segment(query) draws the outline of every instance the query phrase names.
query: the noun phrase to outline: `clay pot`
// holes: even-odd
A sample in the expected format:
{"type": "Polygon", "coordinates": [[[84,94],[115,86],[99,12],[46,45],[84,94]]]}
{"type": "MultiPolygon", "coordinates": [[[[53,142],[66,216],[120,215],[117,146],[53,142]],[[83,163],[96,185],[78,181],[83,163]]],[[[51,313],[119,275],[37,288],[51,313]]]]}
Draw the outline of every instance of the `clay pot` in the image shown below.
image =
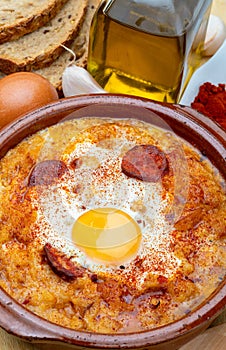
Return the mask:
{"type": "MultiPolygon", "coordinates": [[[[136,97],[117,95],[105,94],[101,95],[86,95],[63,99],[40,108],[18,119],[0,132],[0,157],[4,156],[7,151],[27,136],[43,128],[54,124],[65,118],[74,118],[88,116],[129,118],[137,118],[158,125],[167,127],[199,149],[219,170],[226,181],[226,133],[212,121],[188,107],[159,103],[136,97]]],[[[66,350],[69,346],[74,349],[90,348],[95,349],[136,349],[175,350],[205,330],[210,324],[224,309],[226,302],[226,288],[225,281],[222,282],[211,296],[195,310],[188,315],[176,322],[148,331],[127,334],[107,335],[76,331],[53,324],[35,315],[20,305],[2,290],[0,290],[0,326],[8,332],[22,339],[39,344],[39,348],[51,350],[66,350]]]]}

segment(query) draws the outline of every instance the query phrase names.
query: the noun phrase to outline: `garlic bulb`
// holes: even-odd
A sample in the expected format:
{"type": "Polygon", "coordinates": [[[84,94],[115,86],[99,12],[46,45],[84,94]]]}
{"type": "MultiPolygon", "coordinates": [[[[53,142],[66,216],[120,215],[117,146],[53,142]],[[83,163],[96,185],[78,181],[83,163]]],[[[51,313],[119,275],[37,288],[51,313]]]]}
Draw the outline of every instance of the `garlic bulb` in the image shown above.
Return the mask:
{"type": "Polygon", "coordinates": [[[73,64],[65,68],[62,77],[62,89],[65,97],[73,96],[82,94],[95,93],[106,93],[106,91],[100,87],[100,86],[89,73],[86,69],[79,67],[74,64],[73,64]]]}
{"type": "Polygon", "coordinates": [[[226,31],[224,22],[217,16],[211,14],[210,16],[205,40],[204,45],[203,55],[206,56],[212,56],[217,51],[224,41],[226,37],[226,31]]]}

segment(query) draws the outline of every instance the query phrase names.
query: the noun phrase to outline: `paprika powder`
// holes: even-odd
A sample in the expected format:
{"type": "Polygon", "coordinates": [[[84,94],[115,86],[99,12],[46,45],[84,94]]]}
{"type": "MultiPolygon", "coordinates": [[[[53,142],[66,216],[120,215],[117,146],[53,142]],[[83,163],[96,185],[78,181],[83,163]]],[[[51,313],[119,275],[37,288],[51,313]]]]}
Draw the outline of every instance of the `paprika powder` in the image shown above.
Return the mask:
{"type": "Polygon", "coordinates": [[[216,121],[219,124],[226,130],[226,84],[221,83],[216,86],[208,82],[206,82],[200,86],[198,95],[195,98],[191,105],[192,108],[216,121]]]}

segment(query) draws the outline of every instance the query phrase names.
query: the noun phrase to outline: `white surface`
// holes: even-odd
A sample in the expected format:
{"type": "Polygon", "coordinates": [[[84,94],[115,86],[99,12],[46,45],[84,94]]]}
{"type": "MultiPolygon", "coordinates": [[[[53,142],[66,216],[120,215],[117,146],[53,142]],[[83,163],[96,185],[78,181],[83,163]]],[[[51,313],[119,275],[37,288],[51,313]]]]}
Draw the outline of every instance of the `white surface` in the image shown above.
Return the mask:
{"type": "Polygon", "coordinates": [[[189,106],[195,97],[198,93],[200,85],[208,81],[215,85],[222,83],[226,84],[226,39],[215,55],[211,58],[196,71],[193,75],[179,103],[183,105],[189,106]]]}

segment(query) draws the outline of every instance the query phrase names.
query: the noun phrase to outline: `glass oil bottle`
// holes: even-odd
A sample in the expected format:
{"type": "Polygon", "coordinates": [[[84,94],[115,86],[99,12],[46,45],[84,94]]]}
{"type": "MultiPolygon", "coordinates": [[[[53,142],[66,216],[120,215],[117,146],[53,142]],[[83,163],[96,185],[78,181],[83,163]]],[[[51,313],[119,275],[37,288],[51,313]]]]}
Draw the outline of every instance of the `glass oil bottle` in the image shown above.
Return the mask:
{"type": "Polygon", "coordinates": [[[212,0],[108,0],[104,0],[100,5],[93,19],[90,31],[89,51],[87,68],[94,78],[106,91],[114,93],[122,93],[140,96],[155,100],[173,103],[178,103],[181,96],[191,76],[201,62],[201,54],[210,12],[212,0]]]}

